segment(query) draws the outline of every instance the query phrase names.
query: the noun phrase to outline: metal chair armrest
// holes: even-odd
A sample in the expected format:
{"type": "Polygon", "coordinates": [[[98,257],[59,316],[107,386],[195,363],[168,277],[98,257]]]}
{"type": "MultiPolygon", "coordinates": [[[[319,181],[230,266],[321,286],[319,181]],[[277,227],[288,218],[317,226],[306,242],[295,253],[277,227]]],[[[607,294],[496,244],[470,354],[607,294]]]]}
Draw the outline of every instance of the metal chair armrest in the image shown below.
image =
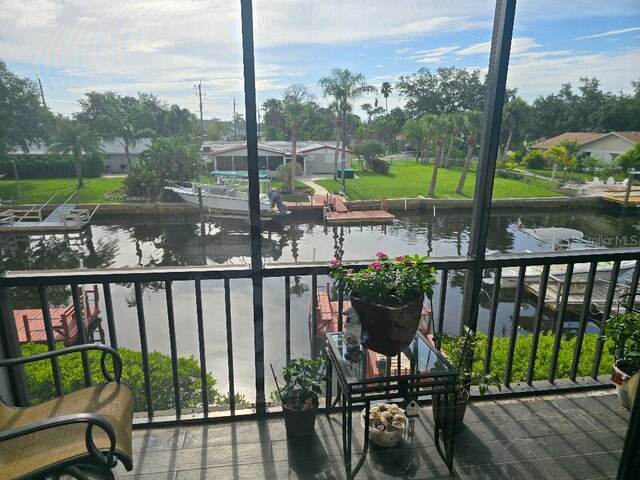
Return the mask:
{"type": "Polygon", "coordinates": [[[63,349],[45,352],[23,357],[12,358],[8,359],[0,359],[0,367],[9,367],[52,358],[68,354],[94,350],[102,351],[100,362],[102,372],[106,380],[120,382],[122,370],[122,362],[121,358],[116,350],[105,345],[95,344],[84,344],[75,346],[67,347],[63,349]],[[106,367],[105,360],[107,355],[111,355],[113,360],[114,372],[114,376],[111,376],[106,367]]]}

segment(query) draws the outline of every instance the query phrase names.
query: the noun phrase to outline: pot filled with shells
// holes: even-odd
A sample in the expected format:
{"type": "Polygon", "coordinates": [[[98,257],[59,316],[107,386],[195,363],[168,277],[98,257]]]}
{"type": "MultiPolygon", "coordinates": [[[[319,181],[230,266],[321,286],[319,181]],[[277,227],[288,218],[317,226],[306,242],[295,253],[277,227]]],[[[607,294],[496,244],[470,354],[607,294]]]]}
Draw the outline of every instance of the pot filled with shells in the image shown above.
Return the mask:
{"type": "MultiPolygon", "coordinates": [[[[392,447],[399,443],[405,433],[407,420],[404,410],[399,407],[395,404],[389,404],[383,403],[370,406],[369,423],[369,439],[372,443],[381,447],[392,447]]],[[[363,409],[361,416],[361,424],[364,428],[366,424],[365,418],[366,409],[363,409]]]]}

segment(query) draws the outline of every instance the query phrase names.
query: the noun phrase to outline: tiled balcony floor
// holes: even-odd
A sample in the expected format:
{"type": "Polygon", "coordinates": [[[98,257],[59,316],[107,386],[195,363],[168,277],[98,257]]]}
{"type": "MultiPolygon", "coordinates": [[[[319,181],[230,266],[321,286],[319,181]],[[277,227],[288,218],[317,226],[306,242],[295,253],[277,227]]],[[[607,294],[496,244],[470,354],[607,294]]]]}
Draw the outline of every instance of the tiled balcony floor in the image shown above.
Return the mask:
{"type": "MultiPolygon", "coordinates": [[[[584,479],[615,478],[630,413],[619,404],[614,392],[609,391],[477,402],[468,407],[464,429],[455,438],[454,470],[451,476],[433,444],[431,408],[427,406],[416,423],[416,436],[411,449],[405,443],[393,449],[382,449],[372,445],[366,462],[357,478],[368,479],[410,478],[421,479],[444,478],[481,479],[584,479]],[[406,471],[409,457],[413,461],[406,471]]],[[[119,466],[117,473],[121,479],[135,477],[143,480],[204,479],[344,479],[340,415],[335,412],[328,421],[324,416],[318,416],[315,435],[307,439],[287,440],[283,423],[280,417],[262,421],[237,421],[204,426],[190,426],[171,429],[134,430],[134,471],[127,472],[119,466]]],[[[354,466],[362,444],[362,427],[354,420],[354,466]]]]}

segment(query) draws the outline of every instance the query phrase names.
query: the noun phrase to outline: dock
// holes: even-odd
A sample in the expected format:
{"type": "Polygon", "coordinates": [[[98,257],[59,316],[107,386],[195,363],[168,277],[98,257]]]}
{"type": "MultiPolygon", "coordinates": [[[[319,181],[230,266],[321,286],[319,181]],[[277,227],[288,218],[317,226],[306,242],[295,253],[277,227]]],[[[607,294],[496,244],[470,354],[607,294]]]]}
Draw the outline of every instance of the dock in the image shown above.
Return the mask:
{"type": "MultiPolygon", "coordinates": [[[[42,343],[47,342],[43,310],[39,308],[31,308],[27,309],[16,309],[13,311],[20,344],[31,342],[42,343]]],[[[71,306],[48,308],[55,342],[61,342],[67,345],[72,345],[77,342],[79,335],[77,317],[75,307],[71,306]]],[[[86,290],[79,286],[79,294],[81,310],[80,315],[82,321],[81,325],[93,342],[96,329],[99,334],[100,341],[104,343],[104,332],[100,324],[99,294],[97,285],[93,285],[92,289],[86,290]]]]}
{"type": "Polygon", "coordinates": [[[364,202],[361,202],[361,210],[353,210],[347,207],[341,197],[333,195],[326,199],[324,211],[324,218],[327,224],[332,225],[340,225],[363,224],[361,223],[371,224],[392,223],[395,218],[394,215],[388,212],[384,201],[380,201],[380,209],[365,210],[364,202]]]}
{"type": "Polygon", "coordinates": [[[76,205],[68,204],[63,204],[56,207],[47,217],[43,219],[42,211],[44,206],[27,210],[25,209],[11,209],[0,212],[0,232],[23,233],[62,232],[80,231],[89,225],[91,216],[88,209],[79,209],[76,205]]]}
{"type": "MultiPolygon", "coordinates": [[[[565,277],[559,278],[550,274],[545,295],[545,308],[554,313],[559,312],[563,299],[563,293],[565,282],[565,277]]],[[[584,302],[587,285],[587,281],[580,279],[578,280],[572,280],[569,293],[567,300],[567,310],[580,313],[584,302]]],[[[593,285],[590,308],[591,312],[603,310],[607,298],[610,282],[604,279],[600,279],[596,278],[593,285]]],[[[540,278],[523,282],[526,291],[537,299],[540,297],[540,278]]],[[[615,288],[615,299],[622,295],[628,293],[629,287],[626,285],[617,284],[615,288]]]]}
{"type": "MultiPolygon", "coordinates": [[[[625,205],[626,190],[611,190],[609,191],[605,191],[600,197],[603,201],[620,205],[625,205]]],[[[630,207],[640,207],[640,187],[631,187],[629,192],[628,205],[630,207]]]]}

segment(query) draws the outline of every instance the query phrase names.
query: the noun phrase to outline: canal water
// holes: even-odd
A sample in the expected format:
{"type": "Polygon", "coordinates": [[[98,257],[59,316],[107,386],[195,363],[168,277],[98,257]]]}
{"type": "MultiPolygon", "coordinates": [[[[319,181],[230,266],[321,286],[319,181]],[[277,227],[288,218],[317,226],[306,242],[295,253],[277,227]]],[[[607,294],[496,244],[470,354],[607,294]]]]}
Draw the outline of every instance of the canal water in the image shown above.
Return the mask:
{"type": "MultiPolygon", "coordinates": [[[[0,236],[6,270],[76,269],[81,268],[147,268],[200,265],[248,265],[250,258],[248,225],[244,221],[227,219],[207,222],[203,226],[195,219],[162,219],[151,221],[119,219],[102,223],[96,221],[84,235],[0,236]]],[[[470,210],[458,212],[426,212],[398,217],[388,226],[327,227],[321,222],[307,221],[267,222],[263,227],[262,238],[263,260],[266,265],[329,261],[337,255],[347,261],[368,260],[381,250],[391,256],[417,253],[437,258],[466,255],[469,238],[470,210]]],[[[617,212],[576,210],[561,212],[529,212],[520,216],[507,212],[492,215],[487,248],[498,253],[550,250],[551,246],[527,234],[527,229],[545,227],[576,228],[584,233],[584,242],[575,248],[604,248],[637,247],[640,242],[640,216],[622,216],[617,212]]],[[[255,386],[251,281],[234,280],[230,283],[236,391],[252,399],[255,386]]],[[[228,390],[228,374],[223,281],[202,281],[207,370],[218,380],[217,389],[223,393],[228,390]]],[[[283,365],[285,353],[284,279],[266,279],[264,286],[265,351],[267,392],[275,389],[268,365],[272,363],[277,370],[283,365]]],[[[199,357],[194,282],[175,282],[173,289],[179,355],[199,357]]],[[[293,355],[308,353],[312,342],[309,320],[312,281],[308,276],[291,279],[291,342],[293,355]]],[[[143,302],[150,351],[170,352],[164,288],[161,284],[144,284],[143,302]]],[[[118,342],[121,347],[141,350],[133,284],[117,284],[112,289],[118,342]]],[[[455,332],[459,329],[464,273],[452,271],[448,279],[444,329],[455,332]]],[[[514,300],[507,295],[499,303],[495,334],[502,336],[510,332],[514,300]]],[[[535,313],[535,305],[529,300],[522,303],[520,314],[522,333],[526,334],[535,313]]],[[[38,306],[37,294],[22,291],[14,295],[15,309],[38,306]]],[[[491,292],[482,292],[479,329],[487,330],[491,292]]],[[[72,303],[67,290],[50,288],[48,292],[51,302],[59,306],[72,303]]],[[[433,309],[438,312],[439,285],[434,294],[433,309]]],[[[544,327],[552,328],[554,318],[547,314],[544,327]]],[[[329,281],[329,277],[318,279],[321,285],[329,281]]]]}

